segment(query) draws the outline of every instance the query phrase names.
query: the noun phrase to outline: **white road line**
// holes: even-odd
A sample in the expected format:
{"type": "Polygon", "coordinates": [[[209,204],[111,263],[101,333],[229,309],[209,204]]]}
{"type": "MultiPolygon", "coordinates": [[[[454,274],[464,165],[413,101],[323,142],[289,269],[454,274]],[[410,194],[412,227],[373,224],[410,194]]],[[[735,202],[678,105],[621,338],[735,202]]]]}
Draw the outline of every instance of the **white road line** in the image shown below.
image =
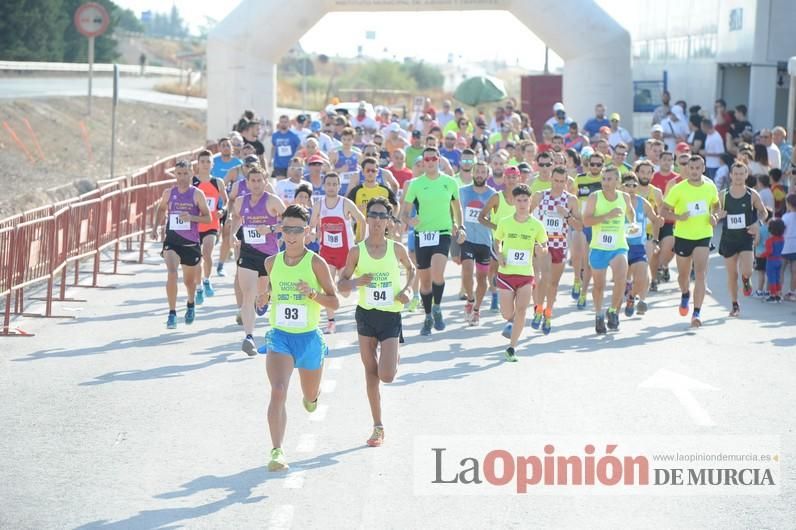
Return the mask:
{"type": "Polygon", "coordinates": [[[284,488],[289,489],[299,489],[303,487],[306,471],[304,470],[298,470],[300,471],[290,472],[284,480],[284,488]]]}
{"type": "Polygon", "coordinates": [[[640,384],[638,388],[643,388],[662,389],[671,391],[685,409],[696,425],[704,426],[713,426],[715,423],[710,416],[693,395],[692,390],[711,390],[716,391],[718,389],[708,384],[678,373],[665,369],[661,369],[640,384]]]}
{"type": "Polygon", "coordinates": [[[270,519],[268,527],[273,530],[285,530],[291,528],[294,512],[294,506],[290,505],[277,506],[270,519]]]}
{"type": "Polygon", "coordinates": [[[313,434],[302,434],[296,447],[296,452],[303,453],[309,453],[314,452],[316,445],[317,437],[313,434]]]}
{"type": "Polygon", "coordinates": [[[317,422],[323,421],[325,419],[327,411],[329,406],[324,404],[320,404],[315,411],[311,414],[309,416],[310,421],[317,422]]]}
{"type": "Polygon", "coordinates": [[[323,394],[333,393],[335,389],[337,384],[337,380],[332,380],[326,379],[321,384],[321,389],[323,394]]]}

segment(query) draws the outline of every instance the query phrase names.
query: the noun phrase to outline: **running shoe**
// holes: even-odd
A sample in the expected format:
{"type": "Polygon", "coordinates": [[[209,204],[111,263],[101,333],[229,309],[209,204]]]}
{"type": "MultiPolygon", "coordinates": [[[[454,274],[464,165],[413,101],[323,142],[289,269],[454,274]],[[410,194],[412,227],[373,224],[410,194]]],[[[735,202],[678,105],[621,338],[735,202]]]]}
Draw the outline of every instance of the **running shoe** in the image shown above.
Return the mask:
{"type": "Polygon", "coordinates": [[[681,316],[687,316],[690,297],[690,292],[681,295],[681,299],[678,310],[681,316]]]}
{"type": "Polygon", "coordinates": [[[504,355],[506,361],[509,362],[517,362],[518,358],[516,357],[514,348],[510,347],[508,347],[505,352],[504,355]]]}
{"type": "Polygon", "coordinates": [[[474,305],[473,302],[467,301],[464,308],[465,317],[465,321],[469,323],[472,317],[473,309],[474,305]]]}
{"type": "Polygon", "coordinates": [[[269,305],[270,304],[266,304],[261,307],[259,306],[255,303],[255,311],[258,316],[264,316],[267,312],[269,305]]]}
{"type": "Polygon", "coordinates": [[[490,311],[497,311],[499,310],[498,299],[498,293],[496,292],[492,292],[491,294],[491,298],[490,311]]]}
{"type": "Polygon", "coordinates": [[[380,447],[384,442],[384,430],[382,426],[374,426],[373,431],[370,437],[366,442],[367,445],[371,447],[380,447]]]}
{"type": "Polygon", "coordinates": [[[431,315],[426,315],[423,325],[420,332],[420,335],[425,336],[430,336],[434,321],[431,315]]]}
{"type": "Polygon", "coordinates": [[[187,307],[186,310],[184,317],[185,323],[186,325],[190,325],[194,322],[195,318],[195,307],[187,307]]]}
{"type": "Polygon", "coordinates": [[[208,279],[204,279],[206,280],[203,280],[203,287],[205,294],[208,298],[214,296],[215,294],[214,288],[212,287],[211,283],[208,279]]]}
{"type": "Polygon", "coordinates": [[[658,281],[654,280],[653,280],[650,285],[649,290],[651,292],[658,292],[658,281]]]}
{"type": "Polygon", "coordinates": [[[551,322],[551,318],[549,317],[545,317],[542,324],[542,331],[546,336],[550,333],[552,325],[551,322]]]}
{"type": "Polygon", "coordinates": [[[597,334],[606,334],[607,330],[604,315],[597,315],[595,318],[595,329],[597,334]]]}
{"type": "Polygon", "coordinates": [[[541,312],[535,312],[533,318],[531,322],[531,327],[536,330],[540,329],[541,324],[543,317],[543,313],[541,312]]]}
{"type": "Polygon", "coordinates": [[[168,314],[167,323],[167,329],[176,329],[177,327],[177,315],[173,313],[168,314]]]}
{"type": "Polygon", "coordinates": [[[751,280],[750,278],[742,278],[743,290],[743,294],[747,297],[751,295],[753,291],[751,280]]]}
{"type": "Polygon", "coordinates": [[[662,282],[665,281],[664,278],[664,269],[659,267],[656,273],[655,278],[658,282],[662,282]]]}
{"type": "Polygon", "coordinates": [[[476,310],[475,309],[472,313],[471,318],[469,322],[469,325],[474,327],[480,325],[480,311],[476,310]]]}
{"type": "Polygon", "coordinates": [[[467,298],[467,294],[463,291],[465,290],[461,290],[459,294],[459,300],[461,301],[465,301],[469,298],[467,298]]]}
{"type": "Polygon", "coordinates": [[[612,308],[606,311],[607,329],[614,331],[618,331],[619,325],[619,319],[618,312],[612,308]]]}
{"type": "Polygon", "coordinates": [[[586,294],[585,290],[582,290],[579,296],[577,303],[577,309],[581,310],[585,308],[587,304],[586,294]]]}
{"type": "Polygon", "coordinates": [[[198,305],[202,305],[204,301],[204,292],[202,288],[199,288],[195,293],[195,304],[198,305]]]}
{"type": "Polygon", "coordinates": [[[444,330],[446,326],[443,317],[440,305],[433,305],[432,308],[433,325],[435,330],[440,331],[444,330]]]}
{"type": "Polygon", "coordinates": [[[781,302],[781,298],[779,296],[775,295],[771,295],[765,299],[765,302],[777,303],[781,302]]]}
{"type": "Polygon", "coordinates": [[[309,401],[304,397],[302,397],[302,402],[305,409],[308,413],[314,412],[317,408],[320,395],[320,389],[318,395],[314,401],[309,401]]]}
{"type": "Polygon", "coordinates": [[[236,316],[236,321],[237,325],[242,326],[243,324],[242,317],[240,311],[239,311],[236,316]]]}
{"type": "Polygon", "coordinates": [[[670,275],[670,271],[668,267],[665,267],[663,270],[663,275],[662,273],[663,281],[665,282],[669,282],[671,278],[670,275]]]}
{"type": "Polygon", "coordinates": [[[502,331],[502,336],[508,339],[510,339],[512,334],[513,324],[510,322],[505,325],[505,326],[502,331]]]}
{"type": "Polygon", "coordinates": [[[271,450],[271,459],[268,464],[268,468],[269,472],[287,471],[289,468],[285,458],[284,451],[280,448],[275,448],[271,450]]]}
{"type": "Polygon", "coordinates": [[[700,313],[695,311],[692,315],[691,323],[691,327],[693,328],[697,328],[701,327],[702,323],[700,313]]]}
{"type": "Polygon", "coordinates": [[[327,322],[327,325],[323,333],[327,335],[336,333],[336,325],[335,321],[331,320],[327,322]]]}
{"type": "Polygon", "coordinates": [[[733,302],[732,304],[732,308],[729,314],[730,317],[739,317],[740,315],[740,307],[738,303],[737,302],[733,302]]]}
{"type": "Polygon", "coordinates": [[[242,341],[241,350],[249,356],[254,357],[257,353],[257,347],[255,341],[251,335],[247,335],[243,342],[242,341]]]}
{"type": "Polygon", "coordinates": [[[631,317],[634,315],[635,311],[635,297],[632,297],[632,296],[627,298],[626,304],[624,312],[626,316],[627,317],[631,317]]]}
{"type": "Polygon", "coordinates": [[[784,300],[787,301],[796,301],[796,292],[790,291],[784,295],[784,300]]]}
{"type": "Polygon", "coordinates": [[[648,307],[647,303],[643,300],[639,300],[636,306],[636,313],[639,315],[644,315],[647,311],[648,307]]]}
{"type": "Polygon", "coordinates": [[[765,298],[769,295],[768,294],[766,291],[760,290],[755,290],[752,296],[756,298],[765,298]]]}
{"type": "Polygon", "coordinates": [[[571,290],[571,296],[573,300],[578,300],[581,290],[581,282],[579,281],[575,281],[571,290]]]}
{"type": "Polygon", "coordinates": [[[226,273],[224,269],[224,264],[220,262],[217,266],[216,271],[217,275],[221,277],[225,277],[226,273]]]}

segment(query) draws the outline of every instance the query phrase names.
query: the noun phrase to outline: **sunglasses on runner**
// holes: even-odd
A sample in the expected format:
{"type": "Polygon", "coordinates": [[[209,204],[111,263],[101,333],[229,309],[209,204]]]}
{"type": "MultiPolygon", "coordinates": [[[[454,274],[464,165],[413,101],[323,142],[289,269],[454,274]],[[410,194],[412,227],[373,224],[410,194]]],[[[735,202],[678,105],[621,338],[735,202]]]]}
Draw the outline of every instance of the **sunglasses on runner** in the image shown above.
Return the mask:
{"type": "Polygon", "coordinates": [[[422,159],[426,162],[437,162],[439,159],[439,157],[437,156],[426,156],[422,159]]]}
{"type": "Polygon", "coordinates": [[[367,213],[367,217],[370,218],[374,219],[385,220],[390,218],[390,214],[385,212],[372,212],[372,211],[367,213]]]}
{"type": "Polygon", "coordinates": [[[627,181],[623,183],[623,186],[626,187],[635,188],[639,186],[635,181],[627,181]]]}
{"type": "Polygon", "coordinates": [[[601,167],[604,165],[601,163],[589,163],[590,167],[601,167]]]}
{"type": "Polygon", "coordinates": [[[545,163],[543,164],[541,163],[537,165],[540,167],[551,167],[554,165],[551,163],[545,163]]]}
{"type": "Polygon", "coordinates": [[[288,226],[283,226],[282,228],[282,232],[286,234],[299,234],[304,232],[305,228],[306,227],[288,226]]]}
{"type": "Polygon", "coordinates": [[[375,168],[368,168],[363,170],[364,173],[377,173],[378,170],[375,168]]]}

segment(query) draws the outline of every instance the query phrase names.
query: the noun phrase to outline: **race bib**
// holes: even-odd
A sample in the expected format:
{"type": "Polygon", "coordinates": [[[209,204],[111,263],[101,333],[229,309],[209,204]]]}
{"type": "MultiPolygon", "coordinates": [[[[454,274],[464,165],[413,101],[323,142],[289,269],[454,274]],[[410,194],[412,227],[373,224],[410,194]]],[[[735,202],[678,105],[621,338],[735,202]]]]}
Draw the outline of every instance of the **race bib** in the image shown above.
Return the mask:
{"type": "Polygon", "coordinates": [[[617,235],[612,233],[602,232],[599,237],[600,237],[599,243],[604,249],[611,250],[615,249],[617,245],[617,235]]]}
{"type": "Polygon", "coordinates": [[[745,213],[738,214],[727,214],[727,227],[734,230],[741,229],[746,229],[746,224],[745,213]]]}
{"type": "Polygon", "coordinates": [[[545,214],[543,218],[543,222],[545,229],[547,233],[559,233],[562,231],[563,221],[560,216],[556,215],[545,214]]]}
{"type": "Polygon", "coordinates": [[[342,236],[344,234],[337,232],[338,233],[324,232],[324,239],[323,243],[325,247],[332,248],[342,248],[343,245],[342,236]]]}
{"type": "Polygon", "coordinates": [[[169,230],[176,231],[187,231],[191,229],[191,225],[190,221],[185,221],[181,219],[179,213],[175,213],[169,215],[169,230]]]}
{"type": "Polygon", "coordinates": [[[509,249],[507,255],[506,259],[507,265],[512,266],[529,266],[530,264],[531,250],[521,250],[509,249]]]}
{"type": "Polygon", "coordinates": [[[277,147],[277,153],[279,157],[289,157],[292,155],[292,151],[291,146],[287,145],[280,145],[278,146],[277,147]]]}
{"type": "Polygon", "coordinates": [[[376,288],[370,287],[366,287],[366,296],[369,304],[375,307],[383,307],[393,305],[393,298],[391,285],[386,287],[380,287],[376,288]]]}
{"type": "Polygon", "coordinates": [[[206,198],[206,200],[208,208],[211,212],[215,210],[216,204],[216,198],[214,197],[209,197],[211,198],[206,198]]]}
{"type": "Polygon", "coordinates": [[[280,305],[276,308],[277,324],[279,326],[291,328],[301,328],[307,326],[307,307],[303,305],[280,305]]]}
{"type": "Polygon", "coordinates": [[[245,243],[252,245],[255,244],[266,244],[266,236],[257,231],[257,229],[253,226],[245,226],[243,229],[245,243]]]}
{"type": "Polygon", "coordinates": [[[354,171],[356,172],[348,172],[340,173],[340,178],[341,186],[343,186],[348,185],[351,181],[351,180],[355,178],[358,179],[358,172],[354,171]]]}
{"type": "Polygon", "coordinates": [[[419,235],[420,247],[428,247],[435,246],[439,245],[440,232],[419,232],[418,235],[419,235]]]}
{"type": "Polygon", "coordinates": [[[641,226],[637,223],[630,223],[625,226],[625,232],[628,237],[633,238],[640,236],[642,232],[641,226]]]}
{"type": "Polygon", "coordinates": [[[478,218],[482,209],[471,207],[466,207],[465,212],[465,221],[467,222],[478,223],[478,218]]]}
{"type": "Polygon", "coordinates": [[[709,214],[708,210],[707,205],[705,201],[695,201],[687,204],[687,207],[690,217],[694,217],[709,214]]]}

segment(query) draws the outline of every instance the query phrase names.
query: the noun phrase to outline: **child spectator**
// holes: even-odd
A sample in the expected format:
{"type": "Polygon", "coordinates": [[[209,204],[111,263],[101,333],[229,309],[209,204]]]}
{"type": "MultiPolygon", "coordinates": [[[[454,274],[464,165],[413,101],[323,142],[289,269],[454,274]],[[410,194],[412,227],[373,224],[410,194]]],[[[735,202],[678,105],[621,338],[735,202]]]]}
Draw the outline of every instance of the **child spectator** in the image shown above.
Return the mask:
{"type": "Polygon", "coordinates": [[[774,200],[775,210],[776,217],[782,217],[786,210],[785,205],[785,198],[787,194],[787,189],[782,183],[782,170],[773,167],[769,172],[769,175],[771,183],[771,189],[774,200]]]}
{"type": "MultiPolygon", "coordinates": [[[[796,301],[796,195],[789,195],[786,200],[787,212],[783,215],[782,220],[785,226],[784,236],[784,246],[782,251],[782,255],[785,261],[785,271],[790,270],[790,287],[789,291],[784,298],[790,301],[796,301]]],[[[783,273],[783,284],[784,282],[784,271],[783,273]]]]}
{"type": "Polygon", "coordinates": [[[765,291],[766,279],[766,259],[763,255],[766,248],[766,242],[769,236],[768,224],[773,218],[773,211],[767,210],[767,216],[768,222],[758,221],[760,226],[756,240],[754,268],[756,272],[756,279],[757,287],[753,296],[757,298],[765,298],[770,294],[765,291]]]}
{"type": "Polygon", "coordinates": [[[781,288],[780,279],[782,275],[782,252],[784,245],[784,241],[785,223],[780,219],[774,219],[770,221],[768,226],[769,236],[766,240],[764,253],[762,255],[766,260],[766,273],[769,295],[765,302],[781,302],[781,288]]]}

